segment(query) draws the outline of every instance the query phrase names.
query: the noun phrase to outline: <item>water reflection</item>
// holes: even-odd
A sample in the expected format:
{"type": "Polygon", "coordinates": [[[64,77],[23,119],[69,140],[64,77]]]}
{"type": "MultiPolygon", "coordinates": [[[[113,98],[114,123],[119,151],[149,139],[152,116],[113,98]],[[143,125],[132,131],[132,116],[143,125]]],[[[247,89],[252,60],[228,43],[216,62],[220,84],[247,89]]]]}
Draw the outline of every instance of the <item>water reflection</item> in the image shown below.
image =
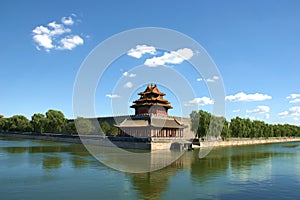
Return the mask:
{"type": "Polygon", "coordinates": [[[74,168],[83,168],[88,166],[89,162],[87,159],[77,156],[73,156],[71,160],[74,168]]]}
{"type": "Polygon", "coordinates": [[[60,157],[52,156],[45,156],[43,160],[43,168],[46,169],[56,169],[61,167],[63,161],[62,160],[60,157]]]}
{"type": "MultiPolygon", "coordinates": [[[[30,165],[34,164],[34,166],[38,165],[42,165],[43,169],[58,169],[62,167],[63,162],[70,162],[74,168],[80,168],[87,167],[91,161],[91,157],[89,153],[83,145],[73,144],[64,144],[49,142],[45,146],[41,146],[45,141],[40,141],[32,146],[23,146],[23,144],[20,146],[16,146],[4,147],[0,148],[0,152],[11,154],[41,154],[42,159],[37,159],[34,157],[28,157],[28,161],[30,165]],[[38,144],[40,146],[34,146],[38,144]]],[[[9,140],[12,141],[24,141],[22,140],[9,140]]]]}
{"type": "Polygon", "coordinates": [[[193,157],[191,165],[191,169],[190,171],[192,178],[193,181],[201,184],[205,184],[206,181],[213,179],[220,173],[224,173],[228,170],[229,162],[229,155],[225,155],[221,152],[217,150],[212,150],[209,155],[201,159],[198,158],[198,151],[193,152],[193,157]]]}
{"type": "MultiPolygon", "coordinates": [[[[207,198],[206,194],[217,194],[212,198],[217,198],[225,194],[247,194],[252,191],[252,196],[258,187],[265,192],[272,190],[266,187],[271,187],[274,182],[274,173],[279,179],[279,186],[291,184],[291,180],[281,183],[285,176],[290,175],[288,177],[299,182],[293,186],[299,186],[300,178],[300,159],[299,146],[292,144],[261,145],[244,147],[236,147],[216,148],[207,156],[202,159],[198,158],[199,152],[198,150],[187,152],[179,159],[167,167],[160,170],[149,173],[134,174],[117,172],[103,166],[94,159],[86,150],[84,146],[75,144],[69,144],[49,142],[18,141],[5,144],[1,140],[0,147],[0,161],[1,159],[0,172],[9,169],[7,175],[3,173],[0,180],[6,185],[12,182],[11,176],[15,175],[15,182],[7,187],[27,181],[34,186],[32,180],[27,177],[38,177],[45,182],[42,188],[47,188],[50,176],[51,181],[63,180],[61,182],[64,186],[74,182],[80,187],[86,186],[88,191],[92,186],[97,185],[95,194],[103,193],[109,197],[114,194],[107,192],[115,190],[116,186],[116,182],[112,181],[110,185],[108,184],[110,179],[114,179],[122,183],[128,183],[127,189],[123,191],[115,191],[121,193],[125,191],[134,191],[132,195],[138,195],[136,199],[158,199],[166,197],[172,197],[169,190],[176,188],[179,192],[188,193],[186,199],[207,198]],[[111,173],[107,173],[109,169],[111,173]]],[[[180,196],[173,195],[175,199],[180,196]]],[[[72,187],[69,191],[73,191],[72,187]]]]}
{"type": "Polygon", "coordinates": [[[159,198],[164,191],[168,188],[168,184],[170,177],[174,176],[177,172],[177,171],[185,166],[183,157],[181,157],[181,158],[173,163],[169,166],[163,169],[157,171],[145,173],[135,174],[129,174],[127,175],[131,178],[134,189],[138,191],[141,198],[142,199],[159,199],[159,198]]]}

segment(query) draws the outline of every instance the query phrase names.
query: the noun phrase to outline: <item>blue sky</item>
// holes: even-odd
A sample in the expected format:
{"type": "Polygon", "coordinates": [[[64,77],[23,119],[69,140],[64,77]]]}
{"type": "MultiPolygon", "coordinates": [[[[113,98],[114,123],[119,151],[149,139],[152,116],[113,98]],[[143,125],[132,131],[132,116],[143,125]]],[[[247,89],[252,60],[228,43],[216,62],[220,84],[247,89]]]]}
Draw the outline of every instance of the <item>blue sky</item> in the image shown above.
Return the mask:
{"type": "MultiPolygon", "coordinates": [[[[23,114],[29,118],[35,113],[44,113],[49,109],[59,109],[69,118],[73,118],[72,103],[73,86],[78,72],[82,63],[89,54],[97,45],[113,35],[130,29],[146,27],[161,27],[175,30],[187,35],[203,46],[214,61],[220,72],[220,76],[203,78],[199,74],[195,74],[192,67],[188,64],[189,57],[178,62],[165,59],[165,63],[175,70],[184,75],[193,89],[197,90],[195,98],[181,102],[176,99],[177,94],[168,89],[168,85],[161,85],[161,90],[167,94],[165,98],[171,101],[174,109],[169,111],[171,115],[181,115],[180,110],[184,109],[188,111],[196,107],[209,111],[213,105],[206,84],[223,80],[226,93],[226,115],[228,119],[238,116],[264,120],[270,123],[285,123],[300,124],[300,84],[299,80],[300,68],[300,1],[229,1],[100,1],[15,1],[2,1],[0,6],[1,44],[0,74],[2,86],[1,90],[0,113],[8,117],[17,114],[23,114]]],[[[138,44],[143,45],[141,57],[137,56],[138,46],[131,46],[133,54],[125,54],[111,64],[106,76],[100,81],[95,94],[95,104],[97,116],[107,116],[113,114],[125,114],[134,112],[129,109],[124,113],[115,113],[111,108],[112,100],[122,99],[121,95],[113,92],[114,86],[118,80],[124,79],[124,90],[134,88],[129,99],[123,99],[127,107],[138,97],[136,93],[144,88],[147,83],[135,86],[134,82],[141,74],[131,72],[136,66],[144,64],[146,60],[155,57],[161,62],[165,53],[169,55],[183,49],[174,49],[170,51],[162,51],[148,44],[138,44]]],[[[185,53],[189,54],[189,50],[185,49],[185,53]]],[[[192,56],[197,52],[192,52],[192,56]]]]}

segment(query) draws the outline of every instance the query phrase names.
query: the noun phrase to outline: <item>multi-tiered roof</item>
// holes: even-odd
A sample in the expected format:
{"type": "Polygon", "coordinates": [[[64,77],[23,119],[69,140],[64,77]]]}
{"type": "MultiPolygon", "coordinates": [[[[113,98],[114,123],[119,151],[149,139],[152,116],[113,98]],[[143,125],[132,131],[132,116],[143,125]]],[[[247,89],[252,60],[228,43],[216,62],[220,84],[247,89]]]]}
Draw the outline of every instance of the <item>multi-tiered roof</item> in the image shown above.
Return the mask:
{"type": "Polygon", "coordinates": [[[135,113],[136,115],[141,114],[162,114],[167,115],[167,113],[168,109],[172,109],[173,107],[169,104],[171,103],[162,97],[166,95],[164,93],[159,91],[156,85],[157,84],[148,84],[148,85],[144,92],[137,93],[141,96],[141,97],[133,102],[134,103],[131,107],[131,108],[135,108],[135,113]]]}

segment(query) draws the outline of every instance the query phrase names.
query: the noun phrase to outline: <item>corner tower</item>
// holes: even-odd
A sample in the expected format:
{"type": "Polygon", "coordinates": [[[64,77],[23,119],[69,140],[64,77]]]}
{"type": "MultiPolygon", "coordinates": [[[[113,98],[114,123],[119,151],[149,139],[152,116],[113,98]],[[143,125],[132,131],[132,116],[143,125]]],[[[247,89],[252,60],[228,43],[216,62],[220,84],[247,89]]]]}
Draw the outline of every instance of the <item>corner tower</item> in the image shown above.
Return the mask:
{"type": "Polygon", "coordinates": [[[135,115],[151,114],[164,115],[168,116],[168,109],[172,109],[173,107],[169,104],[171,103],[162,97],[166,95],[165,94],[159,91],[156,85],[157,84],[148,84],[148,85],[144,92],[141,92],[137,94],[140,95],[140,98],[134,101],[132,106],[129,107],[136,109],[135,110],[135,115]]]}

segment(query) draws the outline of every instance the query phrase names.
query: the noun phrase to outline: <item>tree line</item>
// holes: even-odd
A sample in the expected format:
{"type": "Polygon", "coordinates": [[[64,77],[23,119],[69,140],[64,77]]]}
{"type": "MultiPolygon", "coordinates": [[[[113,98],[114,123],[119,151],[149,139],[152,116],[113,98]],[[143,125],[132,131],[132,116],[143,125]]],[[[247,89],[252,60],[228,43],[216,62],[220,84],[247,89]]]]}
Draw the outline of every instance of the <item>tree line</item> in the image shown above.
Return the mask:
{"type": "Polygon", "coordinates": [[[203,110],[194,111],[190,114],[191,122],[191,130],[195,132],[197,137],[201,138],[212,137],[217,137],[221,136],[223,139],[228,138],[257,138],[280,137],[300,137],[300,127],[295,125],[285,124],[269,124],[259,120],[251,120],[248,118],[244,118],[236,117],[228,121],[223,117],[215,116],[203,110]]]}
{"type": "Polygon", "coordinates": [[[101,130],[98,125],[92,123],[92,120],[85,118],[78,118],[74,120],[70,120],[66,119],[64,115],[61,111],[49,109],[45,114],[37,113],[32,116],[30,120],[22,115],[15,115],[11,117],[7,118],[0,118],[0,132],[24,132],[47,133],[57,133],[76,134],[80,133],[81,134],[88,134],[99,133],[101,132],[107,135],[117,135],[118,131],[116,127],[111,125],[105,121],[100,124],[101,130]]]}
{"type": "MultiPolygon", "coordinates": [[[[246,119],[238,117],[236,117],[228,121],[223,117],[215,116],[203,110],[192,111],[190,115],[191,121],[191,130],[196,133],[196,137],[203,138],[210,137],[235,138],[258,138],[262,137],[266,138],[271,137],[292,137],[296,136],[300,137],[300,127],[298,126],[287,124],[268,124],[263,121],[246,119]]],[[[30,120],[22,115],[17,115],[7,118],[0,118],[0,132],[25,132],[48,133],[55,133],[78,134],[97,134],[102,133],[106,135],[114,136],[118,134],[118,130],[115,126],[111,125],[106,121],[102,122],[99,127],[98,120],[95,124],[95,119],[93,120],[85,118],[78,118],[74,120],[67,120],[61,111],[49,109],[45,114],[38,113],[33,115],[30,120]]]]}

